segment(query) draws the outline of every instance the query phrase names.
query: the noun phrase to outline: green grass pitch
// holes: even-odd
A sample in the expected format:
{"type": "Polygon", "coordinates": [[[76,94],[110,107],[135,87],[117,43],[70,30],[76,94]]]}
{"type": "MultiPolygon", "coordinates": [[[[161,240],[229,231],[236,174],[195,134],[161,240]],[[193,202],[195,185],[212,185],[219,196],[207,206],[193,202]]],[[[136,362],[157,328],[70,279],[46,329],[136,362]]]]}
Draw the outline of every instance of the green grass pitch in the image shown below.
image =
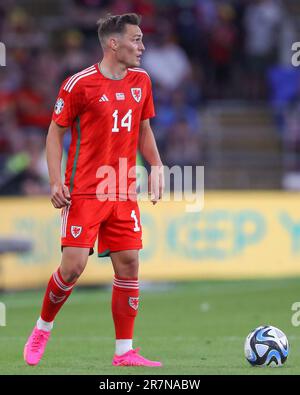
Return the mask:
{"type": "Polygon", "coordinates": [[[141,353],[151,359],[161,360],[164,364],[164,368],[116,368],[111,366],[111,362],[114,345],[114,333],[110,309],[111,289],[76,289],[56,319],[54,330],[43,359],[38,367],[28,367],[23,360],[23,346],[38,316],[43,295],[42,291],[0,294],[0,301],[6,304],[6,327],[0,327],[0,374],[57,374],[68,375],[93,374],[97,375],[122,374],[175,374],[217,375],[234,374],[259,375],[264,374],[273,375],[300,374],[300,327],[294,327],[291,322],[292,312],[291,307],[294,302],[300,301],[299,278],[293,279],[233,281],[209,281],[189,282],[154,288],[142,288],[139,314],[136,322],[134,346],[141,346],[141,353]],[[278,327],[286,333],[290,344],[290,354],[285,365],[280,368],[252,368],[244,358],[243,346],[246,335],[254,328],[263,324],[269,324],[278,327]]]}

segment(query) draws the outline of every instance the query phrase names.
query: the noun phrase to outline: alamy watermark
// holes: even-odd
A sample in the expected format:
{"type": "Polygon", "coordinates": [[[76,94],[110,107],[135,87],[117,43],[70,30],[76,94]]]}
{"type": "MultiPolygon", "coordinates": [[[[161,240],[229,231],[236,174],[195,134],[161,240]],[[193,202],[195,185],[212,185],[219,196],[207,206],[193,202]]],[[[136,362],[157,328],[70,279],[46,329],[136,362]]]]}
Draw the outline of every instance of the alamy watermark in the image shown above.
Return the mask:
{"type": "Polygon", "coordinates": [[[6,48],[4,43],[0,42],[0,66],[6,66],[6,48]]]}
{"type": "Polygon", "coordinates": [[[183,201],[186,203],[185,208],[185,212],[198,212],[202,210],[204,206],[204,166],[175,166],[171,167],[165,166],[151,166],[150,174],[144,166],[135,166],[129,167],[127,158],[119,158],[118,166],[113,166],[105,165],[99,167],[96,173],[96,177],[99,181],[96,190],[96,196],[99,201],[133,200],[148,201],[173,201],[178,202],[183,201]]]}
{"type": "Polygon", "coordinates": [[[291,321],[292,325],[295,327],[296,327],[300,326],[300,302],[294,302],[291,308],[291,310],[295,312],[292,316],[291,321]]]}
{"type": "Polygon", "coordinates": [[[300,42],[295,42],[292,44],[292,48],[291,48],[294,53],[292,56],[291,61],[292,65],[295,67],[299,67],[300,65],[300,42]]]}
{"type": "Polygon", "coordinates": [[[5,326],[6,326],[6,307],[4,303],[0,302],[0,327],[5,326]]]}

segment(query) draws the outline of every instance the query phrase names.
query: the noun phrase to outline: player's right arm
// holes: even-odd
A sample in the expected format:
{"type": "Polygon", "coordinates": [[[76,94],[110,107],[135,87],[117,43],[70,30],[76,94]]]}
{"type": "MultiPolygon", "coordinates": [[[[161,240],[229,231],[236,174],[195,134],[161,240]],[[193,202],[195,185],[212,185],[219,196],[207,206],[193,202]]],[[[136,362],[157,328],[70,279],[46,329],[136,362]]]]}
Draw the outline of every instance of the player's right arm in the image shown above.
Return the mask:
{"type": "Polygon", "coordinates": [[[61,208],[70,205],[70,194],[67,186],[63,184],[62,180],[61,171],[61,166],[63,150],[63,138],[65,133],[68,128],[66,127],[59,126],[56,122],[52,120],[49,128],[46,143],[46,149],[47,161],[51,191],[51,202],[55,208],[61,208]]]}
{"type": "Polygon", "coordinates": [[[84,104],[84,93],[78,84],[79,78],[75,75],[69,78],[68,78],[62,83],[54,109],[52,117],[52,121],[49,128],[46,144],[47,161],[51,188],[51,199],[52,203],[55,208],[61,208],[71,204],[69,188],[62,183],[61,167],[63,148],[63,136],[67,129],[73,124],[74,120],[78,115],[82,109],[84,104]],[[71,80],[73,84],[69,84],[71,80]]]}

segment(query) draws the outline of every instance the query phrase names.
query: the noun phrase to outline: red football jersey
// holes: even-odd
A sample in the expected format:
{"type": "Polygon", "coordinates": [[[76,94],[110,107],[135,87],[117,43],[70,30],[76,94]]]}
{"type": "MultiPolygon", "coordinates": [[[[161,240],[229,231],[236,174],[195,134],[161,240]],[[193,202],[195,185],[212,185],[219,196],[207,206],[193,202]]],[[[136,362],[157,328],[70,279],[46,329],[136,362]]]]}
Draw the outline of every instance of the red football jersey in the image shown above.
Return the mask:
{"type": "Polygon", "coordinates": [[[135,170],[139,130],[141,121],[155,116],[150,78],[144,70],[139,68],[128,68],[126,76],[120,80],[107,79],[100,71],[98,63],[88,68],[66,79],[62,85],[55,106],[52,118],[58,125],[65,127],[71,126],[72,138],[68,156],[65,178],[65,184],[69,187],[71,194],[95,196],[103,194],[118,197],[132,193],[135,189],[135,170]]]}

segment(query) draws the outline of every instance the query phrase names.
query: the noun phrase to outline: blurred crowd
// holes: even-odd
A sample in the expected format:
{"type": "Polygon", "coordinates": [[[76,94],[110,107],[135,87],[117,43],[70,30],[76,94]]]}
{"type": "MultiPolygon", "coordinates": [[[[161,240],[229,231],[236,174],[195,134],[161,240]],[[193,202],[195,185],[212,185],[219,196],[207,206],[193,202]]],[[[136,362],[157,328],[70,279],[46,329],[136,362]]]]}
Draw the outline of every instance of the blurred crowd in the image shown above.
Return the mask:
{"type": "MultiPolygon", "coordinates": [[[[274,76],[290,64],[290,48],[297,32],[290,15],[280,0],[42,0],[7,0],[0,5],[0,36],[7,49],[6,67],[0,67],[0,194],[16,194],[27,195],[48,193],[47,168],[45,158],[45,139],[57,93],[61,82],[68,76],[98,61],[102,57],[98,41],[96,22],[102,15],[136,12],[142,15],[142,27],[146,49],[142,66],[150,73],[153,83],[157,116],[152,123],[163,160],[167,166],[200,164],[203,153],[199,108],[211,100],[236,100],[259,101],[271,100],[280,131],[286,128],[294,131],[299,139],[299,105],[294,104],[299,96],[298,88],[285,101],[285,110],[293,103],[292,113],[294,117],[289,126],[285,120],[282,102],[278,105],[278,78],[274,76]]],[[[68,136],[64,144],[67,153],[69,141],[68,136]]]]}

